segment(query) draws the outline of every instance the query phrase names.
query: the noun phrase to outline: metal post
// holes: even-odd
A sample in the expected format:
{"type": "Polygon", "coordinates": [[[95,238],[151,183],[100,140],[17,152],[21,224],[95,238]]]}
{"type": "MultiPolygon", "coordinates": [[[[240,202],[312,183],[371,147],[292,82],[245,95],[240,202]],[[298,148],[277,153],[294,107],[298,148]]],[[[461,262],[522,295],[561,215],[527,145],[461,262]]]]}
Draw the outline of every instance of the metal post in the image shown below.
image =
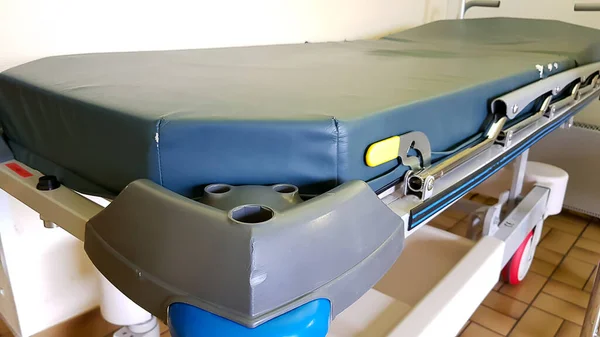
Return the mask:
{"type": "MultiPolygon", "coordinates": [[[[599,286],[600,280],[600,272],[597,272],[595,278],[594,283],[589,302],[581,332],[580,337],[598,337],[598,332],[600,316],[600,290],[599,286]]],[[[600,264],[595,268],[600,268],[600,264]]]]}
{"type": "Polygon", "coordinates": [[[465,0],[461,0],[461,3],[459,15],[459,19],[464,19],[464,17],[467,11],[471,8],[476,7],[495,8],[499,8],[501,4],[501,1],[497,0],[475,0],[469,1],[465,0]]]}
{"type": "Polygon", "coordinates": [[[594,11],[600,11],[600,3],[578,3],[574,5],[574,11],[585,11],[589,12],[594,11]]]}
{"type": "Polygon", "coordinates": [[[518,156],[514,163],[514,168],[512,181],[508,199],[511,205],[515,204],[516,200],[522,192],[524,181],[525,171],[526,171],[529,149],[518,156]]]}
{"type": "Polygon", "coordinates": [[[463,20],[466,12],[466,0],[461,0],[460,4],[459,15],[459,19],[463,20]]]}

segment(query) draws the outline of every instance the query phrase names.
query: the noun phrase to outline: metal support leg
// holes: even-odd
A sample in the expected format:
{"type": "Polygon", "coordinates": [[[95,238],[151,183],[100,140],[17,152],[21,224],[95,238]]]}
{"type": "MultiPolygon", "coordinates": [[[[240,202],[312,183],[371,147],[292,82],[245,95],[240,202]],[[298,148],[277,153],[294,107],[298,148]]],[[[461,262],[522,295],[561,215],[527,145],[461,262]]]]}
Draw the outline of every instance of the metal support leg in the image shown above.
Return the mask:
{"type": "MultiPolygon", "coordinates": [[[[599,286],[600,282],[600,273],[597,273],[594,283],[593,288],[589,302],[581,332],[580,337],[595,337],[599,336],[598,332],[600,320],[600,290],[599,286]]],[[[600,268],[599,264],[596,268],[600,268]]]]}
{"type": "Polygon", "coordinates": [[[527,163],[528,158],[529,150],[525,150],[515,161],[513,165],[514,165],[513,177],[511,187],[509,194],[509,205],[512,206],[516,205],[517,198],[521,195],[523,187],[525,174],[527,163]]]}

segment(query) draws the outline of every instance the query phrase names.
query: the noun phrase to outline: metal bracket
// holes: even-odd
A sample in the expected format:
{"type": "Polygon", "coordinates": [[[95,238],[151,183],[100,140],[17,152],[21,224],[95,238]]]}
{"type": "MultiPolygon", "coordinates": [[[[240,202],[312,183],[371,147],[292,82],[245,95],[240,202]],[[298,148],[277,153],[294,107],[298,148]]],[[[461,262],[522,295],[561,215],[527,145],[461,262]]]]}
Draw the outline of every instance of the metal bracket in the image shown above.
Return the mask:
{"type": "Polygon", "coordinates": [[[503,117],[492,125],[487,134],[485,140],[478,144],[465,149],[451,157],[433,166],[422,169],[411,174],[406,175],[404,181],[404,191],[406,195],[414,195],[418,197],[422,200],[428,199],[433,193],[433,189],[435,180],[443,176],[484,151],[493,145],[507,120],[507,117],[503,117]]]}
{"type": "Polygon", "coordinates": [[[556,111],[562,109],[562,108],[580,100],[581,98],[581,93],[580,91],[581,87],[581,83],[577,83],[573,88],[569,97],[559,101],[551,105],[549,110],[545,114],[546,117],[553,119],[556,111]]]}
{"type": "Polygon", "coordinates": [[[404,166],[409,166],[413,170],[417,170],[431,165],[431,158],[432,156],[430,143],[426,135],[423,132],[415,131],[404,134],[400,136],[400,146],[398,155],[404,166]],[[412,148],[420,154],[421,158],[417,156],[409,156],[408,153],[412,148]]]}
{"type": "Polygon", "coordinates": [[[565,123],[561,125],[561,129],[569,129],[573,126],[574,122],[574,117],[570,117],[565,123]]]}
{"type": "Polygon", "coordinates": [[[496,143],[501,145],[505,148],[508,148],[512,143],[512,139],[514,135],[525,128],[541,118],[546,112],[550,108],[550,104],[552,97],[548,96],[544,101],[541,108],[537,113],[505,130],[502,130],[498,136],[496,143]]]}
{"type": "Polygon", "coordinates": [[[433,190],[435,179],[433,176],[427,176],[424,180],[414,174],[417,172],[411,170],[406,173],[403,186],[403,191],[404,195],[412,195],[416,196],[421,200],[425,200],[429,198],[433,195],[433,190]]]}
{"type": "Polygon", "coordinates": [[[470,1],[462,0],[461,3],[461,7],[459,17],[459,19],[464,19],[466,12],[470,9],[475,7],[498,8],[500,7],[501,3],[501,1],[488,0],[476,0],[470,1]]]}
{"type": "MultiPolygon", "coordinates": [[[[574,82],[584,83],[593,75],[600,71],[600,62],[589,64],[571,69],[546,78],[533,83],[529,85],[506,94],[493,100],[491,109],[494,114],[505,115],[510,119],[515,118],[526,107],[536,99],[550,93],[555,96],[559,94],[565,87],[574,82]]],[[[565,105],[572,101],[562,100],[565,105]]],[[[580,87],[573,91],[578,91],[580,87]]],[[[557,106],[557,110],[561,107],[557,106]]]]}
{"type": "Polygon", "coordinates": [[[504,205],[509,201],[509,192],[505,191],[500,195],[497,203],[490,206],[484,206],[475,211],[471,216],[471,226],[468,227],[467,236],[472,239],[477,239],[476,227],[480,225],[482,226],[482,236],[493,236],[498,231],[501,220],[502,212],[504,205]]]}

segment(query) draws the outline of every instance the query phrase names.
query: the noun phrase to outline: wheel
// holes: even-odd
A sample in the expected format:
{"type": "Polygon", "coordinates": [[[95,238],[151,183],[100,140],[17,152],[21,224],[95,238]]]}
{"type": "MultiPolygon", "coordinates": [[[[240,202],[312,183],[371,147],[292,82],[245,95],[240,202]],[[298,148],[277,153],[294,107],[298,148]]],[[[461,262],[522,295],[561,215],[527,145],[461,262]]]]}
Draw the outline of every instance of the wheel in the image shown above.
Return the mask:
{"type": "Polygon", "coordinates": [[[504,281],[512,285],[518,284],[525,278],[533,260],[535,249],[535,245],[533,244],[534,230],[527,235],[527,236],[515,253],[503,269],[502,274],[504,281]]]}

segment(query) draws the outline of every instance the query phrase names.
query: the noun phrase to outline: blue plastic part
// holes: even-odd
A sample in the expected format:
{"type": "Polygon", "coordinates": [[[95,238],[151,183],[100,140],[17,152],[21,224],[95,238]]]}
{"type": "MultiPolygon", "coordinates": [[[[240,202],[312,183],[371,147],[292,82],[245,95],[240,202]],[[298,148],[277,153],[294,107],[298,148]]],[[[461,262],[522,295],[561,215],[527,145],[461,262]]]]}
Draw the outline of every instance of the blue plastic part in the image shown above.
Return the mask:
{"type": "Polygon", "coordinates": [[[169,306],[168,321],[172,337],[274,337],[325,337],[328,331],[330,321],[331,303],[325,299],[317,299],[262,324],[255,328],[249,328],[191,305],[183,303],[175,303],[169,306]]]}

